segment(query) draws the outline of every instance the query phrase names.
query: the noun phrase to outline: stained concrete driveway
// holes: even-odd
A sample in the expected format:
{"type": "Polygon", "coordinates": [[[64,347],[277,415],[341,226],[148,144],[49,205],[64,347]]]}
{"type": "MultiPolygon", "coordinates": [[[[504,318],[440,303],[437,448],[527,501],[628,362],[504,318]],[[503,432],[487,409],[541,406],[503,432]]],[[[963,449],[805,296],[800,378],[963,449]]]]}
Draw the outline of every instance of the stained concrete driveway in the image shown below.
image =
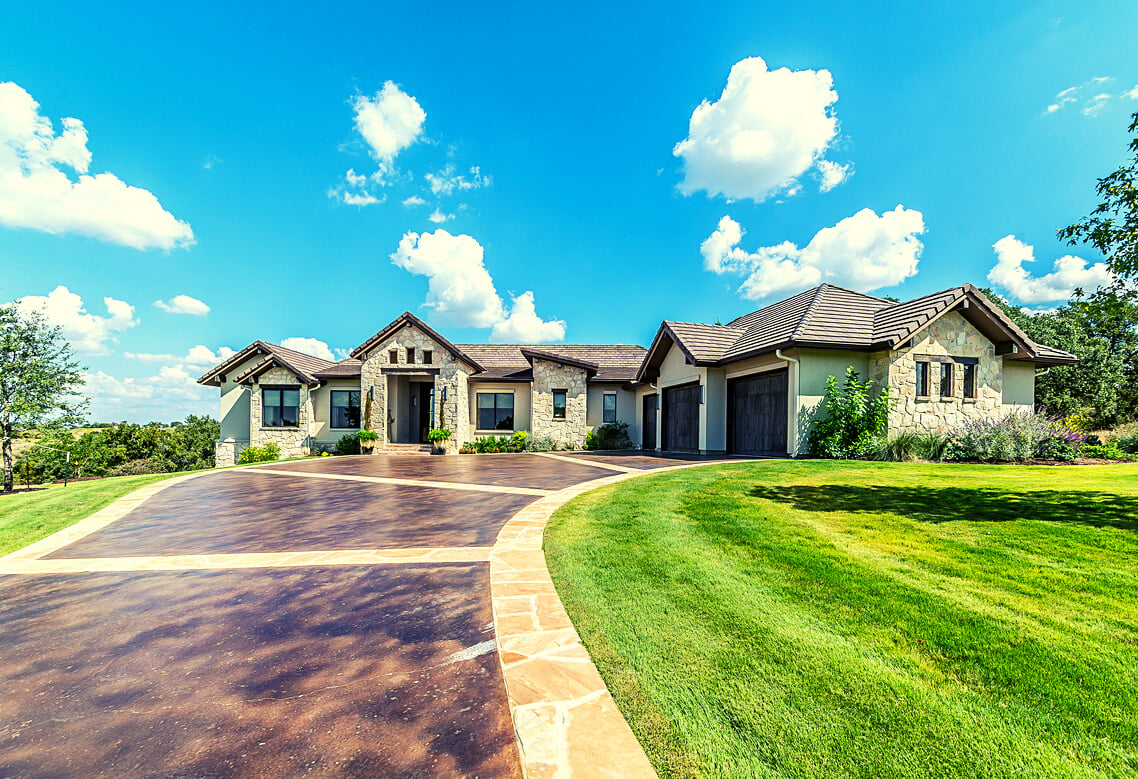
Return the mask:
{"type": "Polygon", "coordinates": [[[548,492],[622,471],[675,463],[656,458],[501,456],[484,457],[361,457],[314,460],[212,473],[171,485],[111,524],[34,559],[0,566],[0,776],[214,777],[219,776],[520,776],[521,770],[494,642],[487,559],[499,529],[514,513],[548,492]]]}

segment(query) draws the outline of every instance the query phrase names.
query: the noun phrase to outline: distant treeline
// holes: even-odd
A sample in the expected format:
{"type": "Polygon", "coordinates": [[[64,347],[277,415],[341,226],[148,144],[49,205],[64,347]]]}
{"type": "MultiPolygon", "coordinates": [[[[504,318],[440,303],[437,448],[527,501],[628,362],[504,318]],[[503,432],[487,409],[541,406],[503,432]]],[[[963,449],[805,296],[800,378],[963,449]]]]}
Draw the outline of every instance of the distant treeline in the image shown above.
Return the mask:
{"type": "Polygon", "coordinates": [[[23,452],[17,461],[15,471],[17,480],[21,482],[43,483],[64,479],[66,452],[71,452],[70,473],[71,478],[165,473],[210,468],[214,466],[215,443],[220,433],[219,423],[210,417],[190,415],[184,421],[167,424],[155,422],[143,425],[122,422],[87,432],[77,437],[69,430],[45,431],[33,441],[39,445],[23,452]]]}

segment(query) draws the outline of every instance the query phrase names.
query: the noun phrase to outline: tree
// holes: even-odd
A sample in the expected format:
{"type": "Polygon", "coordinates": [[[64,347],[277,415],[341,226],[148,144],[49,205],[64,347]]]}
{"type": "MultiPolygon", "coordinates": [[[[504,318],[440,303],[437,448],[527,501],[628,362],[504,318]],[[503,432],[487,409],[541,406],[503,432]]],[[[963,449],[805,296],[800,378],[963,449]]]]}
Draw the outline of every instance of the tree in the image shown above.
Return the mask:
{"type": "Polygon", "coordinates": [[[1075,224],[1058,230],[1059,237],[1070,245],[1089,244],[1102,253],[1109,268],[1122,280],[1138,278],[1138,112],[1134,112],[1128,131],[1134,135],[1127,148],[1135,155],[1128,162],[1097,182],[1096,190],[1103,200],[1092,213],[1075,224]]]}
{"type": "Polygon", "coordinates": [[[79,393],[84,383],[69,343],[62,338],[59,328],[50,326],[39,312],[24,317],[13,307],[0,307],[0,446],[3,463],[3,492],[8,493],[14,490],[12,440],[16,429],[37,425],[45,422],[61,425],[80,422],[87,400],[79,393]]]}

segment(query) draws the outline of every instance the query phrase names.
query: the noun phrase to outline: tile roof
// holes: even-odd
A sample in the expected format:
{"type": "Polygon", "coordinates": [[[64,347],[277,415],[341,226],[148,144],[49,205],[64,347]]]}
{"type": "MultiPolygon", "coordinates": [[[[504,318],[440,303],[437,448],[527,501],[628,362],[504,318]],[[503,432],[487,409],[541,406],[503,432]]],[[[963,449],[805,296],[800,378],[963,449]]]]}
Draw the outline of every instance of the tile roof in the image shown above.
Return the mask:
{"type": "Polygon", "coordinates": [[[902,303],[895,302],[829,284],[824,284],[736,319],[725,326],[664,321],[637,376],[642,381],[660,364],[670,342],[676,343],[693,365],[720,365],[794,346],[868,350],[893,349],[943,314],[955,309],[960,311],[988,337],[995,341],[1016,343],[1022,350],[1022,358],[1043,364],[1072,364],[1076,359],[1066,352],[1034,343],[1019,327],[970,283],[902,303]]]}
{"type": "Polygon", "coordinates": [[[473,375],[472,379],[478,381],[496,380],[513,381],[532,381],[532,366],[523,351],[556,357],[560,356],[571,362],[596,364],[596,373],[591,380],[605,382],[624,382],[633,381],[647,351],[639,345],[566,344],[515,345],[511,344],[459,344],[457,347],[485,366],[486,371],[473,375]]]}
{"type": "Polygon", "coordinates": [[[275,364],[281,365],[293,371],[300,378],[308,383],[318,383],[314,373],[333,367],[335,363],[274,344],[257,340],[199,378],[198,384],[220,385],[220,377],[255,355],[265,355],[262,359],[234,379],[240,381],[275,364]]]}

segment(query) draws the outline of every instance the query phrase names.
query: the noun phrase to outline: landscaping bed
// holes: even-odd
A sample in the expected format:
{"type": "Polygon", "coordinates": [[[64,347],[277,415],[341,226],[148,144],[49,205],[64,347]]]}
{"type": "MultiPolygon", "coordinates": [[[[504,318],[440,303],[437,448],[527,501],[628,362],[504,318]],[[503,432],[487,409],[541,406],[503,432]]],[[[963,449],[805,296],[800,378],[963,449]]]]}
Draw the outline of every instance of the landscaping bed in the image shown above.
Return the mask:
{"type": "Polygon", "coordinates": [[[616,700],[662,776],[1118,776],[1138,773],[1138,504],[1138,464],[1061,469],[1023,466],[804,461],[709,466],[640,478],[581,496],[555,514],[546,532],[546,556],[559,594],[616,700]]]}

